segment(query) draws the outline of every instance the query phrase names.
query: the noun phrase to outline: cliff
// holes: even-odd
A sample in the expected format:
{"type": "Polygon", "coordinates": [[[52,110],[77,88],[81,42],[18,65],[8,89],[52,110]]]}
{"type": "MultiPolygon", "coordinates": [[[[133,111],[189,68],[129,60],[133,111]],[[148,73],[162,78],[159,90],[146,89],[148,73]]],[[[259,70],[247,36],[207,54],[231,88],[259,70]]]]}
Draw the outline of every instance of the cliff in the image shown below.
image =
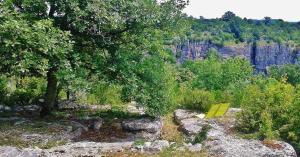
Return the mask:
{"type": "Polygon", "coordinates": [[[214,44],[207,42],[188,41],[182,44],[175,46],[174,53],[179,63],[183,63],[186,60],[200,60],[204,58],[207,54],[208,50],[212,48],[216,49],[219,53],[221,57],[225,58],[234,57],[240,57],[248,59],[254,66],[257,71],[265,71],[268,66],[274,65],[295,64],[299,64],[300,58],[300,51],[286,44],[270,43],[259,42],[255,43],[243,43],[237,44],[227,45],[220,47],[214,44]]]}

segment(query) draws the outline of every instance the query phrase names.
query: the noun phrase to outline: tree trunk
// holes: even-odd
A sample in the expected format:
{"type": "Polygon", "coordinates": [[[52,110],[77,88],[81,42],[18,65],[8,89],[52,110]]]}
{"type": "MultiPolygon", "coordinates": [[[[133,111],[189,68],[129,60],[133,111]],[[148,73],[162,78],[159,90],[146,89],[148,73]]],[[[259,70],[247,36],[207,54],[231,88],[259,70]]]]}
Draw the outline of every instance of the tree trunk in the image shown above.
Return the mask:
{"type": "Polygon", "coordinates": [[[57,87],[58,82],[56,77],[55,74],[56,70],[53,68],[51,68],[47,73],[47,87],[45,97],[45,102],[42,109],[41,114],[42,118],[43,117],[50,114],[52,110],[53,111],[54,110],[57,96],[58,86],[57,87]]]}

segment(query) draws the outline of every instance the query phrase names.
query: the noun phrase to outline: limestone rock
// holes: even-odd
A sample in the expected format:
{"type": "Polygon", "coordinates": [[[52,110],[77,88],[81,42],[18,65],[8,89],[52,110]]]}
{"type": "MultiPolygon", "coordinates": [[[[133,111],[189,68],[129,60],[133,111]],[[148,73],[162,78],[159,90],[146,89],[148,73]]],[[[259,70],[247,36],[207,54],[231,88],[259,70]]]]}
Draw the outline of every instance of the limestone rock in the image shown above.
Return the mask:
{"type": "Polygon", "coordinates": [[[161,119],[158,118],[153,120],[149,118],[144,118],[140,119],[136,119],[126,120],[122,122],[122,128],[129,131],[145,131],[151,133],[156,133],[161,131],[162,127],[162,123],[161,119]]]}
{"type": "Polygon", "coordinates": [[[83,125],[83,124],[80,123],[75,121],[71,121],[71,125],[73,126],[73,130],[82,129],[84,131],[88,131],[88,127],[83,125]]]}
{"type": "Polygon", "coordinates": [[[100,118],[96,119],[93,121],[93,129],[97,131],[99,131],[101,127],[103,124],[103,120],[100,118]]]}
{"type": "Polygon", "coordinates": [[[138,105],[138,103],[134,101],[130,101],[132,102],[128,103],[126,108],[127,112],[141,115],[145,115],[145,108],[142,106],[138,105]]]}
{"type": "MultiPolygon", "coordinates": [[[[207,120],[203,119],[191,118],[181,119],[181,124],[180,129],[190,138],[200,132],[205,125],[209,125],[210,129],[207,133],[207,138],[202,145],[195,145],[196,146],[189,145],[185,146],[189,149],[194,150],[202,149],[204,146],[210,156],[235,157],[267,157],[265,156],[272,157],[297,157],[296,153],[292,146],[285,142],[277,141],[272,141],[273,143],[269,146],[258,140],[254,140],[242,139],[228,133],[227,132],[226,124],[222,124],[222,121],[218,121],[213,119],[207,120]]],[[[229,112],[235,113],[241,111],[238,109],[232,109],[229,112]]],[[[236,117],[232,116],[230,117],[234,119],[236,117]]]]}
{"type": "Polygon", "coordinates": [[[181,120],[185,119],[192,118],[198,114],[196,112],[188,111],[190,110],[177,109],[174,113],[174,117],[175,121],[179,124],[181,124],[181,120]]]}
{"type": "Polygon", "coordinates": [[[162,151],[164,149],[169,147],[169,145],[170,145],[168,141],[164,140],[158,140],[153,142],[149,145],[150,144],[145,144],[144,149],[144,150],[149,151],[156,151],[154,152],[162,151]]]}
{"type": "Polygon", "coordinates": [[[192,145],[194,144],[188,143],[190,144],[184,144],[184,145],[188,151],[193,152],[200,152],[202,149],[202,144],[199,144],[199,143],[192,145]]]}

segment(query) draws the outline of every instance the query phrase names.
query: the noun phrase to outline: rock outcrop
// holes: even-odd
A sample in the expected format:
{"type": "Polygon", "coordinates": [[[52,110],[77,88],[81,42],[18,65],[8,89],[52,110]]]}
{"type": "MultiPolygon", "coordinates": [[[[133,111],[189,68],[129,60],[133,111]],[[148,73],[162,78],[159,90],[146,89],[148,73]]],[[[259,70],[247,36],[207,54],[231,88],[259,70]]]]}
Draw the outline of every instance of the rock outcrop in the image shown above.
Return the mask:
{"type": "Polygon", "coordinates": [[[160,118],[154,119],[146,118],[142,118],[144,119],[138,119],[124,120],[121,125],[124,130],[134,133],[136,138],[142,138],[150,140],[153,140],[158,139],[161,133],[162,127],[163,124],[161,119],[160,118]]]}
{"type": "MultiPolygon", "coordinates": [[[[297,157],[296,153],[293,147],[289,144],[285,142],[279,141],[272,141],[268,144],[263,141],[242,139],[235,136],[227,132],[231,128],[226,128],[226,126],[234,126],[230,124],[223,124],[223,123],[213,119],[208,120],[196,118],[193,115],[197,114],[190,111],[177,110],[174,114],[174,118],[180,126],[181,130],[186,134],[188,138],[191,138],[202,131],[202,129],[205,125],[209,125],[210,129],[207,133],[207,140],[203,141],[203,146],[207,151],[210,156],[235,157],[271,157],[297,157]],[[177,114],[179,113],[186,113],[184,114],[177,114]],[[182,118],[186,116],[186,119],[182,118]]],[[[233,113],[239,112],[239,109],[231,109],[229,113],[233,113]]],[[[229,120],[225,122],[227,123],[236,122],[233,120],[229,120]]],[[[235,117],[230,115],[229,115],[229,117],[235,117]]]]}
{"type": "Polygon", "coordinates": [[[240,57],[248,59],[254,66],[257,71],[261,71],[265,72],[268,66],[274,65],[295,64],[299,64],[300,56],[300,50],[298,50],[293,47],[286,44],[270,43],[259,42],[255,43],[243,43],[230,45],[226,45],[221,47],[211,43],[202,41],[202,42],[193,41],[189,41],[184,43],[177,46],[173,49],[174,54],[177,58],[179,63],[183,63],[186,60],[200,60],[206,57],[208,51],[212,48],[216,49],[219,53],[221,57],[225,58],[234,57],[240,57]]]}
{"type": "Polygon", "coordinates": [[[0,147],[0,156],[3,157],[81,157],[85,156],[94,157],[100,157],[105,155],[105,153],[115,152],[130,151],[154,152],[158,152],[170,147],[169,142],[164,140],[159,140],[151,142],[145,142],[145,144],[139,146],[135,145],[133,141],[123,142],[103,143],[105,142],[81,142],[71,143],[64,145],[55,147],[50,149],[30,148],[19,149],[15,147],[6,146],[0,147]]]}

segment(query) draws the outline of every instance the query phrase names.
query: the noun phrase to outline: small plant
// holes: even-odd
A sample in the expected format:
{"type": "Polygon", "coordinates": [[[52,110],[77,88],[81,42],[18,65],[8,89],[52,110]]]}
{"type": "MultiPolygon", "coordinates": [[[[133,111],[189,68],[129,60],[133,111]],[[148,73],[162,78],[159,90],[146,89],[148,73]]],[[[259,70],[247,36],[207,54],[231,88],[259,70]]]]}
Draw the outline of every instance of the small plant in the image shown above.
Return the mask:
{"type": "Polygon", "coordinates": [[[211,92],[203,90],[193,89],[195,90],[189,90],[185,93],[183,103],[184,106],[190,109],[192,109],[200,111],[208,111],[210,108],[212,103],[214,103],[214,96],[211,92]]]}
{"type": "Polygon", "coordinates": [[[201,143],[207,139],[207,134],[211,127],[209,125],[205,125],[205,127],[204,125],[200,133],[197,134],[193,142],[194,143],[192,144],[201,143]]]}
{"type": "Polygon", "coordinates": [[[138,139],[134,141],[134,145],[136,146],[140,146],[145,144],[145,140],[143,139],[138,139]]]}

